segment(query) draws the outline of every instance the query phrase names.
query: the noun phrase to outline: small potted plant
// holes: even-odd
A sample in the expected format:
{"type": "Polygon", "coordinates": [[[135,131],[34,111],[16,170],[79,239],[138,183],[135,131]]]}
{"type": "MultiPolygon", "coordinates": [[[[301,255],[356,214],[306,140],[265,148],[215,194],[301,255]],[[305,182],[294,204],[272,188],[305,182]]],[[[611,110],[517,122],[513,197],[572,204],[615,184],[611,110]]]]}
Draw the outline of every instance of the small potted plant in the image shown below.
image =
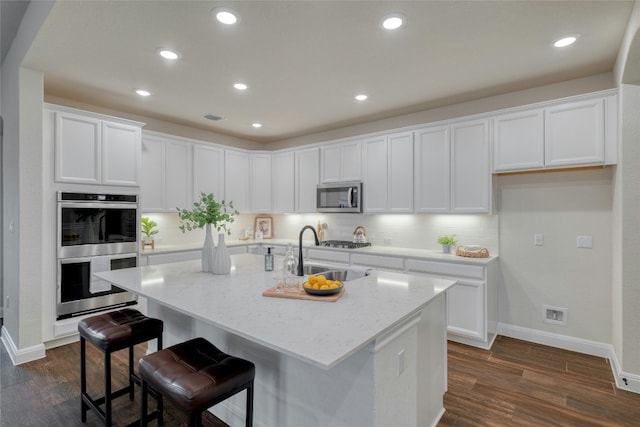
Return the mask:
{"type": "Polygon", "coordinates": [[[457,244],[457,240],[455,239],[455,235],[443,235],[438,238],[437,241],[438,244],[442,245],[442,247],[443,253],[447,254],[451,252],[451,247],[456,245],[457,244]]]}
{"type": "Polygon", "coordinates": [[[233,206],[233,202],[226,203],[224,199],[220,202],[216,201],[212,193],[207,194],[203,192],[199,201],[194,202],[192,210],[177,208],[181,225],[179,227],[182,232],[205,228],[206,234],[202,254],[202,271],[209,272],[216,274],[226,274],[230,273],[231,263],[230,255],[226,247],[224,236],[231,233],[228,225],[234,222],[234,217],[238,212],[233,206]],[[217,251],[214,247],[211,232],[212,225],[219,232],[218,239],[218,246],[217,251]]]}
{"type": "Polygon", "coordinates": [[[154,229],[158,224],[154,221],[150,220],[150,218],[146,217],[141,217],[141,232],[143,235],[143,250],[145,245],[150,245],[154,248],[154,241],[153,236],[157,235],[159,231],[154,229]]]}

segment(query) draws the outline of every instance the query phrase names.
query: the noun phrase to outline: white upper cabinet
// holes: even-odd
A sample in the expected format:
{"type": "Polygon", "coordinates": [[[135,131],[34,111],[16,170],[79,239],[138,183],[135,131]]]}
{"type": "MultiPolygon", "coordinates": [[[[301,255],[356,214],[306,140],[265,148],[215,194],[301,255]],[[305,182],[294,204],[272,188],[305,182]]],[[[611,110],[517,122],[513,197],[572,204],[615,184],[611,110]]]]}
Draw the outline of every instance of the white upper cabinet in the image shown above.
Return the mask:
{"type": "Polygon", "coordinates": [[[251,212],[250,197],[250,160],[249,153],[232,150],[225,150],[225,154],[224,167],[225,171],[224,186],[225,190],[224,195],[224,199],[228,203],[232,201],[235,209],[242,213],[251,212]]]}
{"type": "Polygon", "coordinates": [[[103,137],[102,142],[102,183],[109,185],[138,186],[141,156],[141,127],[103,121],[102,126],[103,137]]]}
{"type": "Polygon", "coordinates": [[[102,145],[101,120],[70,113],[55,112],[55,177],[57,182],[70,182],[94,184],[100,184],[101,178],[101,160],[100,156],[102,145]]]}
{"type": "Polygon", "coordinates": [[[489,128],[487,119],[458,123],[451,126],[451,213],[489,213],[491,204],[491,172],[489,128]]]}
{"type": "Polygon", "coordinates": [[[346,143],[332,144],[320,147],[321,165],[321,182],[326,183],[345,181],[358,181],[362,179],[361,166],[361,154],[362,150],[360,141],[351,141],[346,143]]]}
{"type": "Polygon", "coordinates": [[[193,201],[199,200],[203,192],[207,194],[212,193],[217,201],[224,199],[224,179],[225,161],[224,150],[220,148],[197,144],[193,145],[193,201]]]}
{"type": "Polygon", "coordinates": [[[192,155],[192,144],[171,140],[165,141],[165,207],[168,212],[176,212],[178,208],[190,208],[192,204],[192,193],[191,189],[192,175],[191,157],[192,155]]]}
{"type": "Polygon", "coordinates": [[[449,126],[438,126],[415,131],[415,196],[416,212],[423,213],[448,213],[450,209],[450,135],[449,126]]]}
{"type": "Polygon", "coordinates": [[[142,123],[114,119],[80,111],[68,111],[65,107],[63,111],[55,111],[55,178],[57,182],[122,186],[138,186],[141,154],[141,131],[142,123]]]}
{"type": "Polygon", "coordinates": [[[143,212],[164,212],[166,208],[165,199],[165,175],[166,171],[165,160],[165,145],[163,139],[144,135],[142,142],[142,164],[140,188],[141,192],[140,203],[143,212]]]}
{"type": "Polygon", "coordinates": [[[617,142],[618,136],[617,113],[617,94],[604,95],[579,96],[572,100],[554,101],[538,107],[511,112],[495,116],[492,120],[493,126],[493,172],[501,172],[613,164],[617,163],[617,142]]]}
{"type": "Polygon", "coordinates": [[[280,152],[272,155],[272,173],[273,178],[272,185],[272,192],[273,198],[272,211],[278,213],[293,213],[295,210],[295,160],[294,151],[288,152],[280,152]]]}
{"type": "Polygon", "coordinates": [[[572,165],[578,165],[601,164],[605,162],[604,98],[564,104],[545,109],[545,165],[549,167],[556,167],[572,165]]]}
{"type": "Polygon", "coordinates": [[[251,154],[251,187],[252,211],[258,213],[268,213],[272,211],[272,156],[268,153],[261,153],[259,154],[251,154]]]}
{"type": "Polygon", "coordinates": [[[436,126],[415,131],[415,187],[416,212],[425,213],[489,213],[491,196],[491,174],[488,123],[484,120],[461,122],[452,125],[436,126]]]}
{"type": "Polygon", "coordinates": [[[295,196],[295,211],[299,213],[316,212],[316,191],[319,180],[319,168],[320,160],[318,148],[312,148],[295,151],[295,196]]]}
{"type": "Polygon", "coordinates": [[[191,189],[190,191],[192,173],[191,160],[192,143],[144,134],[142,145],[141,199],[142,212],[176,212],[177,208],[189,208],[191,204],[191,189]]]}
{"type": "Polygon", "coordinates": [[[506,171],[544,168],[544,113],[542,108],[533,110],[504,114],[493,118],[494,138],[494,171],[506,171]]]}
{"type": "Polygon", "coordinates": [[[407,213],[413,211],[413,133],[405,132],[375,137],[364,141],[362,161],[363,169],[363,197],[364,213],[407,213]]]}

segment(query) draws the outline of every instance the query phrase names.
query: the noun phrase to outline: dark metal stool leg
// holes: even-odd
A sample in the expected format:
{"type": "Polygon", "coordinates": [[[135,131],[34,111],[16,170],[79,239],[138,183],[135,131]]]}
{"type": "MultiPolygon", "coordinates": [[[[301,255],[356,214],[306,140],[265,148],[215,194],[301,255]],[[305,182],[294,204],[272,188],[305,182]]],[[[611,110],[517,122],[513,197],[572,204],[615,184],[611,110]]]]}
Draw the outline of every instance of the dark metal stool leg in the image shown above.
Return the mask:
{"type": "Polygon", "coordinates": [[[80,339],[80,355],[81,385],[81,420],[83,423],[86,422],[88,406],[85,402],[84,397],[86,394],[86,345],[85,340],[82,336],[80,339]]]}
{"type": "Polygon", "coordinates": [[[148,404],[147,406],[148,387],[147,383],[143,380],[141,382],[141,410],[140,427],[147,427],[147,410],[148,404]]]}
{"type": "Polygon", "coordinates": [[[253,413],[253,381],[246,390],[246,427],[252,427],[253,413]]]}
{"type": "Polygon", "coordinates": [[[108,427],[112,426],[112,406],[111,383],[111,353],[106,350],[105,355],[104,366],[105,374],[105,425],[108,427]]]}
{"type": "Polygon", "coordinates": [[[133,368],[134,364],[133,359],[134,361],[134,345],[133,345],[129,347],[129,398],[132,402],[134,399],[134,370],[133,368]]]}

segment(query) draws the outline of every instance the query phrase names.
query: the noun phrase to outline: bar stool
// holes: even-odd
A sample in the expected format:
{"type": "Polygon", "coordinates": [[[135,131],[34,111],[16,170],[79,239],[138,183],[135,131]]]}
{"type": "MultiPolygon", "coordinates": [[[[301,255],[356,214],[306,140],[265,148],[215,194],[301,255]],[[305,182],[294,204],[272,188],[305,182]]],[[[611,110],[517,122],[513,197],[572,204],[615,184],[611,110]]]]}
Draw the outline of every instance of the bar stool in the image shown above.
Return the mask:
{"type": "MultiPolygon", "coordinates": [[[[135,309],[123,309],[94,316],[81,320],[78,325],[78,329],[80,336],[81,392],[81,422],[86,422],[88,409],[93,409],[107,427],[112,425],[112,400],[128,393],[130,400],[134,400],[134,383],[141,384],[141,379],[133,372],[133,361],[134,345],[156,339],[158,348],[162,349],[162,340],[163,324],[161,320],[147,317],[135,309]],[[105,395],[97,399],[90,398],[86,388],[86,344],[87,340],[104,354],[105,395]],[[129,385],[116,391],[111,391],[111,353],[129,347],[129,385]],[[104,403],[105,407],[104,412],[99,406],[104,403]]],[[[158,411],[154,412],[151,416],[162,421],[162,401],[158,398],[158,411]]]]}
{"type": "Polygon", "coordinates": [[[168,398],[187,414],[190,427],[200,426],[203,411],[246,389],[246,426],[251,427],[253,418],[253,386],[256,368],[252,362],[225,354],[204,338],[196,338],[140,358],[139,371],[142,381],[141,427],[147,426],[147,393],[153,390],[168,398]]]}

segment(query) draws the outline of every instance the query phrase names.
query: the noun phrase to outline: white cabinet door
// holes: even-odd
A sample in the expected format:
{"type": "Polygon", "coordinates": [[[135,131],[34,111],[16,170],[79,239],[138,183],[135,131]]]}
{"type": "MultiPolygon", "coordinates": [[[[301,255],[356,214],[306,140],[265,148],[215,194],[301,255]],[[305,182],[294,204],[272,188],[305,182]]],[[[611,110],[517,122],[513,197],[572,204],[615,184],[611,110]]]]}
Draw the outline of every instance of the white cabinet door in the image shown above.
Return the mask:
{"type": "Polygon", "coordinates": [[[299,150],[295,152],[296,196],[295,201],[296,207],[295,211],[301,213],[310,212],[316,212],[316,191],[319,180],[319,148],[312,148],[310,149],[299,150]]]}
{"type": "Polygon", "coordinates": [[[251,154],[251,186],[252,212],[270,213],[272,209],[272,158],[271,154],[266,154],[251,154]]]}
{"type": "Polygon", "coordinates": [[[488,123],[485,119],[476,121],[464,122],[452,125],[451,132],[451,213],[489,213],[490,209],[491,185],[490,151],[488,132],[488,123]]]}
{"type": "Polygon", "coordinates": [[[420,130],[415,132],[415,195],[416,211],[420,213],[448,213],[450,208],[450,149],[449,126],[439,126],[420,130]]]}
{"type": "Polygon", "coordinates": [[[273,212],[282,213],[293,213],[295,209],[294,197],[295,193],[295,166],[294,151],[274,154],[272,159],[273,179],[273,185],[272,189],[273,197],[273,212]]]}
{"type": "Polygon", "coordinates": [[[388,159],[389,163],[388,172],[388,211],[395,213],[409,213],[413,211],[413,199],[414,193],[413,189],[414,179],[413,169],[414,161],[413,134],[412,131],[388,136],[388,159]]]}
{"type": "Polygon", "coordinates": [[[139,186],[139,181],[140,160],[141,154],[141,131],[140,127],[103,121],[102,126],[103,137],[102,140],[102,183],[108,185],[131,186],[139,186]]]}
{"type": "Polygon", "coordinates": [[[362,145],[360,141],[354,141],[341,144],[341,180],[346,181],[360,181],[362,178],[362,145]]]}
{"type": "Polygon", "coordinates": [[[413,134],[408,132],[377,137],[366,140],[363,145],[363,196],[364,212],[371,213],[394,213],[413,212],[413,166],[414,162],[413,141],[413,134]]]}
{"type": "Polygon", "coordinates": [[[321,163],[322,168],[321,171],[321,181],[324,183],[336,182],[341,180],[341,162],[342,158],[341,153],[341,147],[338,143],[326,146],[320,147],[321,163]]]}
{"type": "Polygon", "coordinates": [[[456,284],[447,290],[447,303],[448,307],[447,314],[447,318],[448,331],[455,334],[476,339],[485,340],[485,316],[484,309],[485,305],[484,296],[484,284],[481,282],[463,281],[459,280],[456,284]]]}
{"type": "Polygon", "coordinates": [[[604,98],[568,103],[545,109],[545,163],[547,167],[553,167],[571,165],[578,165],[601,164],[605,162],[604,98]]]}
{"type": "Polygon", "coordinates": [[[55,179],[59,182],[99,184],[101,180],[102,123],[99,119],[63,112],[55,112],[55,179]]]}
{"type": "Polygon", "coordinates": [[[192,159],[193,169],[193,200],[196,201],[200,199],[202,191],[207,194],[212,193],[216,200],[222,200],[224,196],[224,151],[218,148],[201,145],[193,145],[192,159]]]}
{"type": "Polygon", "coordinates": [[[387,198],[388,192],[388,157],[387,140],[386,136],[381,136],[366,140],[363,145],[363,200],[364,212],[371,213],[380,212],[378,213],[387,212],[388,202],[387,198]]]}
{"type": "Polygon", "coordinates": [[[165,193],[164,189],[165,171],[165,145],[162,139],[151,137],[144,135],[142,143],[142,163],[140,184],[141,200],[141,206],[142,212],[163,212],[165,209],[165,193]]]}
{"type": "Polygon", "coordinates": [[[544,116],[542,108],[533,110],[511,113],[498,116],[493,119],[494,133],[493,146],[494,172],[534,169],[540,169],[544,167],[544,116]]]}
{"type": "Polygon", "coordinates": [[[327,145],[320,148],[321,162],[321,182],[328,183],[342,181],[358,181],[362,179],[361,167],[362,157],[361,145],[360,141],[352,141],[343,143],[327,145]]]}
{"type": "Polygon", "coordinates": [[[242,213],[251,212],[250,199],[250,164],[249,153],[231,150],[225,150],[225,177],[224,182],[225,194],[224,198],[228,204],[232,201],[235,209],[242,213]]]}
{"type": "Polygon", "coordinates": [[[191,208],[192,201],[191,196],[192,193],[191,188],[192,175],[191,156],[192,144],[186,142],[166,140],[165,143],[165,210],[168,212],[176,212],[178,208],[191,208]]]}

